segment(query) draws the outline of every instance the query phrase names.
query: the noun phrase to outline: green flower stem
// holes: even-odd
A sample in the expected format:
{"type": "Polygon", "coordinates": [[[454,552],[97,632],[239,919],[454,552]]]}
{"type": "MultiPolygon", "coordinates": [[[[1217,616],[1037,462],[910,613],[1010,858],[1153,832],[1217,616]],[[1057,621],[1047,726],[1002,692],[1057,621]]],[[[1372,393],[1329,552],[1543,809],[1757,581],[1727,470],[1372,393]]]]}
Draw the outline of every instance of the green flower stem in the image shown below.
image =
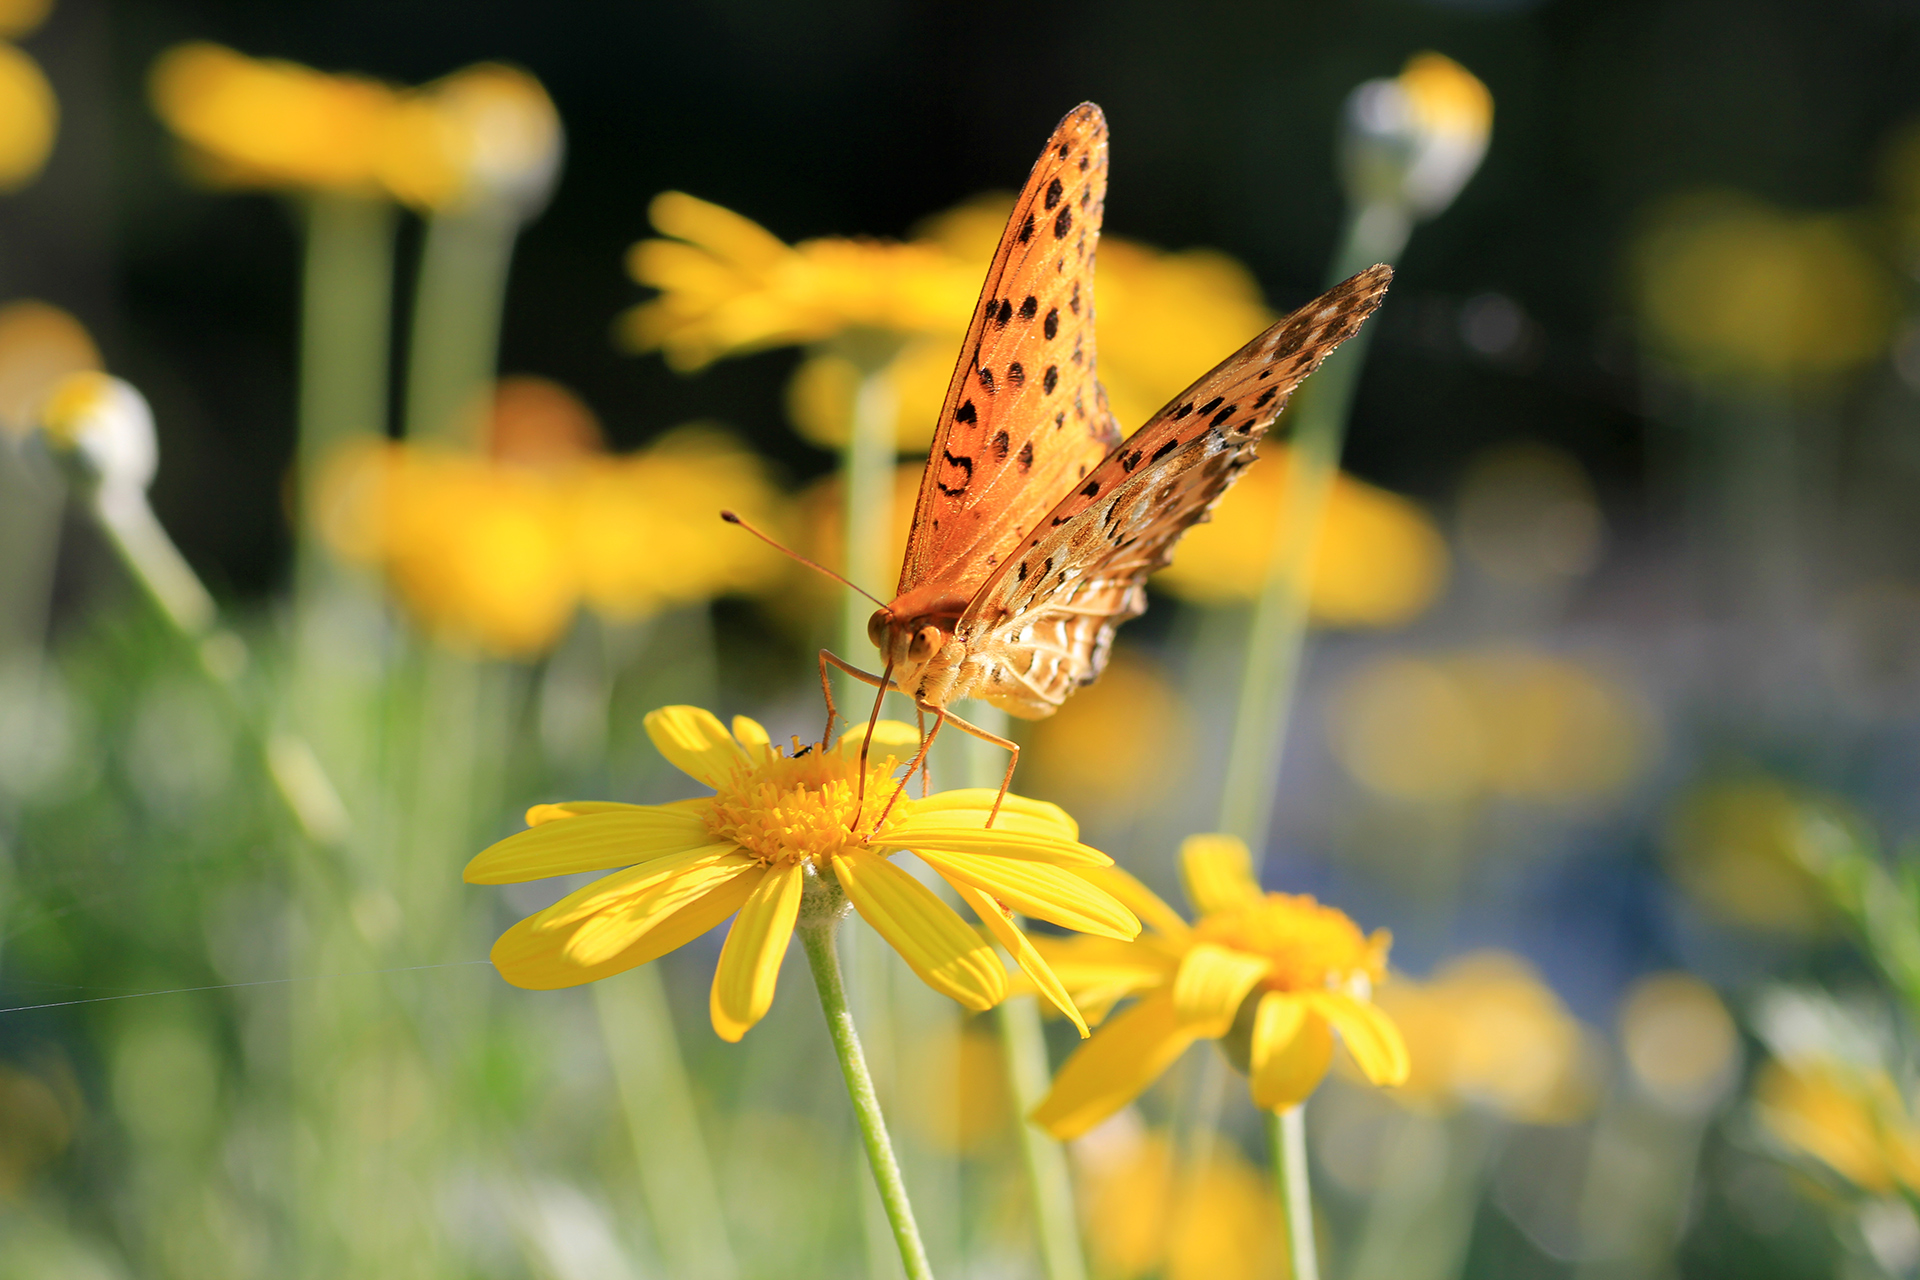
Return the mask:
{"type": "MultiPolygon", "coordinates": [[[[319,193],[307,203],[300,340],[299,432],[297,474],[303,488],[311,485],[325,456],[342,442],[357,437],[384,438],[388,411],[388,379],[395,209],[386,201],[319,193]]],[[[320,563],[307,539],[301,540],[301,577],[317,571],[320,563]]]]}
{"type": "MultiPolygon", "coordinates": [[[[1241,837],[1252,851],[1256,872],[1264,856],[1283,744],[1307,628],[1312,568],[1326,504],[1337,470],[1352,399],[1373,328],[1367,325],[1325,360],[1294,406],[1292,448],[1285,492],[1277,510],[1273,534],[1274,555],[1268,577],[1250,622],[1219,817],[1219,829],[1241,837]]],[[[1395,261],[1405,244],[1410,226],[1404,212],[1389,206],[1370,206],[1354,213],[1331,269],[1333,284],[1375,263],[1395,261]]]]}
{"type": "Polygon", "coordinates": [[[834,1048],[845,1080],[877,1188],[895,1238],[907,1280],[932,1280],[933,1274],[915,1219],[846,997],[835,940],[838,911],[811,912],[803,905],[803,917],[798,930],[809,962],[834,1048]]]}
{"type": "Polygon", "coordinates": [[[1291,1280],[1318,1280],[1318,1262],[1314,1239],[1314,1226],[1304,1126],[1304,1107],[1304,1102],[1282,1112],[1266,1112],[1269,1138],[1273,1156],[1277,1195],[1280,1201],[1286,1231],[1291,1280]]]}
{"type": "Polygon", "coordinates": [[[434,215],[428,224],[417,287],[406,392],[406,430],[409,438],[472,446],[484,420],[485,394],[495,374],[501,321],[509,267],[519,221],[509,208],[489,202],[467,211],[434,215]]]}
{"type": "MultiPolygon", "coordinates": [[[[848,439],[843,449],[841,465],[845,542],[841,571],[852,582],[886,599],[896,576],[890,564],[894,518],[894,468],[897,451],[895,432],[897,398],[888,370],[901,345],[897,336],[858,330],[838,337],[831,348],[860,369],[848,439]]],[[[842,658],[858,663],[872,654],[866,623],[874,608],[871,601],[851,590],[845,591],[839,642],[842,658]]],[[[858,694],[863,686],[849,686],[858,694]]]]}

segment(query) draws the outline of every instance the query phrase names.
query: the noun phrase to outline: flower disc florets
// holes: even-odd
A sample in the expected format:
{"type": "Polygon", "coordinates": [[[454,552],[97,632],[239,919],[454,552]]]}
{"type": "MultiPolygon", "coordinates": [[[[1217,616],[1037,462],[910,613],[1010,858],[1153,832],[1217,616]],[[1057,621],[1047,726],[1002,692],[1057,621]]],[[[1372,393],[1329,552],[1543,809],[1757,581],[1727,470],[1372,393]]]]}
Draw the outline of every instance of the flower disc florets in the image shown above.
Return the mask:
{"type": "Polygon", "coordinates": [[[1384,976],[1391,936],[1385,929],[1365,936],[1344,912],[1318,904],[1312,896],[1268,893],[1244,904],[1203,916],[1194,927],[1196,938],[1269,959],[1273,967],[1261,983],[1265,989],[1283,991],[1334,990],[1367,999],[1374,983],[1384,976]]]}
{"type": "Polygon", "coordinates": [[[840,754],[799,746],[791,756],[770,743],[762,762],[739,764],[718,788],[703,819],[716,841],[731,842],[770,865],[810,860],[819,871],[827,869],[836,855],[865,845],[870,837],[883,834],[909,813],[911,803],[902,796],[875,830],[875,822],[900,785],[894,777],[900,762],[890,755],[868,765],[863,806],[859,786],[859,763],[840,754]]]}

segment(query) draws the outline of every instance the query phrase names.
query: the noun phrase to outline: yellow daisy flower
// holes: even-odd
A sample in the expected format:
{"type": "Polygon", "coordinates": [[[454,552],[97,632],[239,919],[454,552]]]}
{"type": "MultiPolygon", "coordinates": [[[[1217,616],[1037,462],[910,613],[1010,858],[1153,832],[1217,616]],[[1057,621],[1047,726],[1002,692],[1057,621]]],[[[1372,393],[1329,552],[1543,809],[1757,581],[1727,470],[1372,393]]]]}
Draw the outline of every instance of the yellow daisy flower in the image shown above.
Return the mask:
{"type": "Polygon", "coordinates": [[[1327,1074],[1336,1031],[1364,1075],[1375,1085],[1398,1085],[1409,1076],[1408,1051],[1396,1025],[1371,1000],[1371,989],[1385,974],[1390,937],[1384,929],[1365,936],[1346,915],[1307,896],[1263,892],[1253,877],[1247,847],[1232,836],[1193,836],[1182,846],[1182,876],[1201,918],[1190,926],[1145,887],[1114,867],[1085,873],[1151,923],[1155,932],[1129,945],[1095,940],[1041,940],[1040,948],[1073,997],[1096,1018],[1121,998],[1137,996],[1137,1003],[1109,1023],[1065,1063],[1032,1119],[1061,1139],[1079,1136],[1138,1096],[1198,1038],[1218,1038],[1232,1061],[1249,1076],[1253,1099],[1262,1108],[1282,1112],[1304,1101],[1327,1074]]]}
{"type": "MultiPolygon", "coordinates": [[[[1042,994],[1087,1033],[1072,998],[1010,916],[1016,911],[1110,940],[1131,940],[1141,927],[1127,906],[1076,872],[1110,866],[1111,859],[1078,841],[1078,825],[1056,806],[1008,794],[992,828],[993,789],[959,789],[888,805],[901,761],[890,754],[869,762],[861,800],[859,754],[865,726],[826,751],[795,742],[790,754],[747,717],[735,717],[731,736],[715,716],[700,708],[677,706],[655,710],[644,720],[650,738],[673,765],[716,791],[714,796],[655,806],[589,802],[537,806],[528,812],[529,829],[487,848],[465,868],[468,883],[495,884],[624,867],[508,929],[490,953],[503,978],[520,987],[548,990],[592,981],[643,965],[737,915],[720,955],[709,1007],[716,1034],[735,1042],[767,1012],[809,877],[831,882],[928,985],[975,1011],[993,1007],[1008,993],[1007,973],[989,941],[890,856],[910,849],[954,889],[1042,994]]],[[[874,734],[875,752],[918,741],[912,726],[883,721],[874,734]]]]}
{"type": "Polygon", "coordinates": [[[618,323],[621,339],[635,351],[662,350],[670,364],[682,370],[697,369],[725,355],[829,338],[848,329],[908,332],[949,329],[953,316],[967,314],[979,289],[977,265],[960,263],[929,246],[834,238],[817,239],[790,246],[744,216],[681,192],[657,195],[650,208],[651,222],[668,239],[642,240],[629,250],[628,272],[639,283],[661,290],[658,297],[626,313],[618,323]]]}

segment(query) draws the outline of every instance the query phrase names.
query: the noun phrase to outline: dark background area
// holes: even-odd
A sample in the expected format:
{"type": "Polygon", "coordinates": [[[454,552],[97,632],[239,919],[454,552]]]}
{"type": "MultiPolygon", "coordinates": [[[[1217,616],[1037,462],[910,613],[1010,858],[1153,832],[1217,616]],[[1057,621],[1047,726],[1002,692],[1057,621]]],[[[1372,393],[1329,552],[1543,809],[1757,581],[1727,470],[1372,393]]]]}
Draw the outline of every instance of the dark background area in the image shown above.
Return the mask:
{"type": "MultiPolygon", "coordinates": [[[[828,234],[905,235],[918,219],[984,189],[1015,187],[1052,122],[1082,98],[1103,104],[1116,136],[1108,230],[1169,248],[1213,245],[1249,264],[1276,308],[1300,302],[1318,286],[1341,216],[1331,143],[1340,101],[1358,80],[1395,73],[1409,53],[1430,47],[1456,58],[1489,84],[1497,104],[1492,152],[1456,207],[1416,237],[1381,323],[1347,454],[1352,470],[1425,499],[1444,498],[1465,459],[1490,442],[1532,436],[1572,449],[1595,475],[1616,519],[1641,515],[1643,420],[1620,263],[1638,209],[1675,190],[1726,185],[1793,208],[1847,208],[1871,201],[1876,157],[1891,131],[1920,107],[1920,7],[1906,3],[1686,0],[1631,2],[1101,5],[692,3],[686,4],[172,3],[65,0],[25,45],[45,67],[62,102],[62,137],[45,178],[0,206],[0,296],[39,296],[76,312],[159,412],[164,461],[155,504],[196,565],[229,593],[254,597],[282,580],[288,548],[278,497],[291,448],[298,265],[293,208],[278,197],[198,191],[181,176],[172,144],[146,103],[145,77],[157,54],[177,41],[209,38],[248,53],[417,84],[479,59],[509,59],[535,72],[555,98],[569,134],[565,173],[550,207],[520,241],[505,322],[502,370],[550,375],[582,392],[623,447],[695,416],[725,420],[804,479],[830,463],[784,427],[780,395],[793,352],[728,361],[690,379],[612,348],[610,321],[642,294],[620,267],[654,192],[677,187],[746,213],[788,240],[828,234]],[[1515,300],[1531,321],[1526,345],[1507,359],[1478,356],[1459,339],[1460,304],[1491,291],[1515,300]]],[[[403,308],[419,230],[407,227],[398,260],[403,308]]]]}

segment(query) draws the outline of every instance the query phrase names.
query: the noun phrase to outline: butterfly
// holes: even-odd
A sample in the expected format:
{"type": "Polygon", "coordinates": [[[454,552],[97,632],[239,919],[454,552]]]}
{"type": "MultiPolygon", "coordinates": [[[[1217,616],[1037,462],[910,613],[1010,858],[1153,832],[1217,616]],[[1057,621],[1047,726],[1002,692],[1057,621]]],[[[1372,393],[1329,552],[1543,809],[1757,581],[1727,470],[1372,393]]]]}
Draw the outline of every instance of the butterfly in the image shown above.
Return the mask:
{"type": "MultiPolygon", "coordinates": [[[[920,486],[896,596],[872,615],[867,629],[885,664],[877,677],[821,651],[822,685],[830,664],[882,690],[902,692],[935,720],[907,774],[912,775],[945,722],[1012,752],[1002,797],[1018,763],[1017,745],[954,716],[951,703],[972,696],[1027,720],[1050,716],[1073,690],[1095,680],[1106,665],[1118,626],[1146,609],[1145,580],[1171,560],[1176,544],[1254,460],[1256,443],[1276,421],[1294,389],[1377,308],[1393,273],[1385,264],[1366,269],[1279,321],[1219,364],[1124,440],[1096,375],[1094,261],[1107,188],[1108,128],[1099,106],[1085,102],[1060,121],[1030,173],[1001,236],[952,376],[920,486]]],[[[828,688],[828,737],[836,715],[828,688]]]]}

